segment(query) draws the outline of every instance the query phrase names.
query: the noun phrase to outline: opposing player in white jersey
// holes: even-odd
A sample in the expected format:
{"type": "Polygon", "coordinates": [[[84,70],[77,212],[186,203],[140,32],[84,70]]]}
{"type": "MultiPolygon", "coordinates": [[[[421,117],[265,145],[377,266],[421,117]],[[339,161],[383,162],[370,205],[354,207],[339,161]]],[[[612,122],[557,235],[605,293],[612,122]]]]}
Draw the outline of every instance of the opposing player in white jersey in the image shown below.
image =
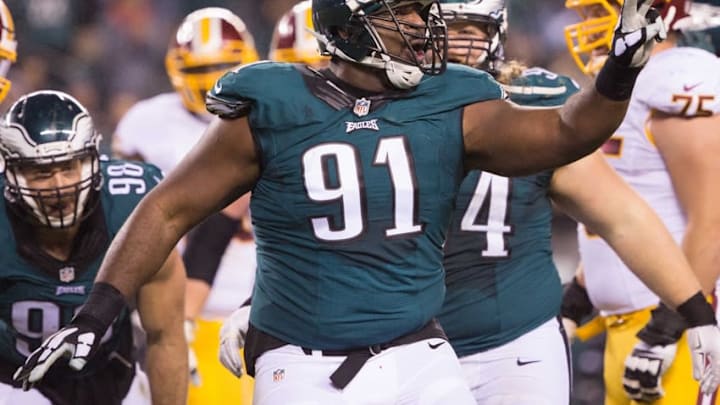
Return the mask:
{"type": "MultiPolygon", "coordinates": [[[[119,123],[113,141],[114,152],[119,155],[153,162],[165,172],[170,172],[191,149],[202,135],[210,119],[204,104],[205,94],[222,74],[237,65],[255,62],[258,58],[253,39],[240,18],[228,10],[220,8],[204,8],[191,13],[183,20],[170,44],[166,58],[166,69],[176,92],[161,94],[138,103],[129,110],[119,123]]],[[[223,213],[214,215],[190,233],[183,256],[188,270],[186,301],[186,334],[191,345],[191,369],[192,384],[189,391],[188,404],[223,403],[250,403],[252,384],[244,380],[239,382],[223,369],[217,359],[220,321],[239,306],[251,293],[254,280],[255,249],[248,212],[248,195],[228,207],[223,213]],[[216,273],[208,274],[209,269],[215,270],[219,266],[215,288],[209,289],[216,273]]]]}
{"type": "MultiPolygon", "coordinates": [[[[687,12],[694,13],[686,1],[658,1],[670,32],[668,40],[656,47],[646,68],[640,73],[626,117],[614,136],[604,145],[603,150],[609,162],[637,192],[641,194],[659,215],[682,248],[707,293],[712,292],[720,270],[720,189],[716,186],[720,172],[720,83],[720,63],[715,55],[699,48],[684,46],[684,35],[679,31],[689,20],[687,12]]],[[[578,229],[580,250],[584,271],[584,292],[582,277],[575,279],[564,299],[564,315],[576,321],[594,305],[604,318],[607,334],[604,361],[606,404],[615,405],[636,403],[630,400],[660,404],[710,404],[716,400],[699,394],[699,386],[692,378],[691,358],[683,335],[686,325],[677,313],[667,308],[626,266],[607,244],[582,224],[578,229]]],[[[585,21],[566,28],[569,49],[584,73],[593,74],[609,48],[619,5],[611,0],[568,0],[566,6],[577,11],[585,21]]],[[[646,254],[655,254],[656,247],[648,245],[646,254]]]]}

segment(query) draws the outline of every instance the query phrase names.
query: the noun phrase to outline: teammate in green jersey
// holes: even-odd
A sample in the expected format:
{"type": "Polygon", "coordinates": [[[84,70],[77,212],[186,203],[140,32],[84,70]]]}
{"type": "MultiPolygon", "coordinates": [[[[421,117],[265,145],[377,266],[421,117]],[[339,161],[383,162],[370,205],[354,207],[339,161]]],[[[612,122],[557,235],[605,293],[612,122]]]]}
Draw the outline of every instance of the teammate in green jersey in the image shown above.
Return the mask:
{"type": "Polygon", "coordinates": [[[36,349],[42,358],[55,355],[53,351],[74,328],[64,329],[88,299],[103,290],[91,290],[94,279],[112,239],[138,203],[162,178],[159,169],[147,164],[100,160],[98,149],[100,138],[86,109],[70,95],[56,91],[44,90],[25,95],[13,104],[0,123],[0,160],[3,172],[0,184],[5,196],[0,201],[0,366],[0,397],[8,403],[40,405],[45,404],[79,405],[132,403],[149,404],[145,375],[135,365],[129,310],[137,307],[143,326],[148,333],[147,370],[153,404],[184,404],[186,385],[180,384],[187,359],[182,326],[184,268],[177,254],[173,253],[161,270],[151,272],[134,295],[132,305],[117,301],[121,310],[106,333],[83,332],[77,336],[78,350],[70,366],[57,367],[35,386],[26,380],[21,384],[13,381],[13,374],[36,349]],[[97,347],[97,355],[86,363],[82,349],[97,347]]]}
{"type": "MultiPolygon", "coordinates": [[[[529,176],[509,178],[473,170],[462,183],[445,247],[446,297],[439,319],[459,357],[467,379],[478,403],[568,404],[571,378],[570,361],[565,337],[558,319],[562,291],[559,277],[552,258],[551,239],[552,203],[593,228],[614,247],[625,261],[634,265],[632,270],[661,293],[673,290],[674,274],[688,274],[691,270],[680,249],[662,223],[644,201],[630,189],[597,152],[568,165],[529,176]],[[659,247],[653,256],[637,255],[648,246],[659,247]]],[[[442,7],[449,30],[449,59],[493,74],[504,85],[512,102],[534,108],[562,107],[570,95],[578,91],[577,85],[570,79],[539,68],[527,68],[517,61],[505,61],[503,47],[507,31],[507,12],[504,0],[464,1],[443,1],[442,7]]]]}
{"type": "MultiPolygon", "coordinates": [[[[251,207],[258,245],[258,267],[245,354],[249,373],[255,375],[255,404],[336,403],[381,403],[474,404],[455,355],[434,319],[444,299],[443,244],[457,189],[466,169],[487,169],[515,176],[565,164],[593,151],[612,133],[624,114],[634,80],[655,37],[664,37],[662,21],[644,18],[648,8],[629,0],[616,34],[617,46],[595,85],[570,98],[564,109],[526,110],[504,100],[504,91],[486,72],[447,63],[446,27],[437,1],[350,0],[315,0],[312,4],[314,24],[321,50],[332,58],[327,69],[317,71],[301,66],[268,62],[247,65],[223,76],[208,95],[208,109],[218,115],[196,148],[140,206],[115,241],[95,285],[123,299],[132,295],[145,275],[160,264],[183,233],[211,213],[252,188],[251,207]]],[[[116,306],[95,300],[91,323],[82,318],[70,327],[99,334],[117,311],[116,306]]],[[[696,328],[704,337],[700,352],[709,351],[709,379],[720,366],[720,332],[714,325],[696,328]]],[[[679,305],[697,295],[700,285],[689,277],[667,294],[673,305],[679,305]]],[[[703,305],[697,326],[716,324],[712,311],[703,305]]],[[[52,362],[26,363],[25,373],[52,362]]],[[[74,335],[62,340],[68,344],[62,353],[73,349],[74,335]]]]}

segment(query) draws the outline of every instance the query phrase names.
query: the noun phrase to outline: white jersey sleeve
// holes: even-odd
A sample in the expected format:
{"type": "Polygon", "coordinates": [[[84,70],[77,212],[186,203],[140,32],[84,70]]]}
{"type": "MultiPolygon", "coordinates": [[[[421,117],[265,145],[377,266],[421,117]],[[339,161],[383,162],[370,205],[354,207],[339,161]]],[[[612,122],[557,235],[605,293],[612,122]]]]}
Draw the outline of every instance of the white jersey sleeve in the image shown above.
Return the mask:
{"type": "Polygon", "coordinates": [[[113,146],[116,151],[126,156],[139,155],[143,160],[154,164],[161,168],[164,173],[169,173],[191,149],[204,133],[208,123],[203,117],[191,113],[183,106],[180,96],[174,92],[159,95],[136,103],[123,117],[118,124],[113,139],[113,146]]]}
{"type": "Polygon", "coordinates": [[[702,49],[687,47],[678,47],[660,53],[651,59],[645,68],[644,74],[639,77],[635,88],[637,100],[647,105],[651,111],[658,111],[666,114],[689,117],[708,115],[720,113],[720,60],[713,54],[702,49]]]}

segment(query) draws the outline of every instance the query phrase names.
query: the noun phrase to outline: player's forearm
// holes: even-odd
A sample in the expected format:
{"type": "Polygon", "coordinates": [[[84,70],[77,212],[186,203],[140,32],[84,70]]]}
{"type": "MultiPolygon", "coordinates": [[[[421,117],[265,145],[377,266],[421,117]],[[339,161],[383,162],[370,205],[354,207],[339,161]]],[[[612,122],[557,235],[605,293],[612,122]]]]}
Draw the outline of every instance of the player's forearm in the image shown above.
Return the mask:
{"type": "Polygon", "coordinates": [[[666,303],[673,307],[677,307],[699,291],[701,287],[682,251],[662,222],[646,204],[636,204],[626,207],[625,211],[618,212],[612,227],[595,227],[596,232],[607,241],[630,270],[666,303]]]}
{"type": "Polygon", "coordinates": [[[705,294],[710,294],[715,287],[718,277],[720,277],[720,226],[711,222],[695,221],[691,221],[688,225],[682,246],[684,252],[690,264],[701,284],[705,294]]]}
{"type": "Polygon", "coordinates": [[[163,334],[159,337],[148,336],[147,361],[147,372],[150,384],[153,405],[186,405],[188,370],[187,346],[181,329],[179,333],[169,334],[163,334]]]}
{"type": "Polygon", "coordinates": [[[154,190],[138,205],[114,239],[104,259],[95,282],[109,283],[120,291],[130,302],[142,284],[153,276],[161,267],[185,230],[175,226],[170,217],[154,201],[153,194],[158,190],[154,190]]]}

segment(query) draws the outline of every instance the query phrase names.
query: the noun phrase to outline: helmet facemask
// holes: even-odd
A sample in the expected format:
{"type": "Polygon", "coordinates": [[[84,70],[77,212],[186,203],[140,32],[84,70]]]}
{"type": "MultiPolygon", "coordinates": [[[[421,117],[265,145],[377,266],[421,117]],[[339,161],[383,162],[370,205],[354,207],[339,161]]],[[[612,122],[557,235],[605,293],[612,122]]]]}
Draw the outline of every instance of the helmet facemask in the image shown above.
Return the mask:
{"type": "Polygon", "coordinates": [[[612,3],[621,5],[623,3],[610,0],[567,0],[565,7],[576,11],[582,21],[567,26],[564,31],[567,45],[570,53],[580,70],[587,75],[596,75],[604,64],[611,46],[615,28],[618,22],[619,10],[612,3]]]}
{"type": "Polygon", "coordinates": [[[58,91],[44,90],[24,95],[13,104],[0,122],[0,169],[5,179],[4,195],[10,207],[19,213],[20,217],[32,223],[52,228],[66,228],[77,224],[91,214],[97,203],[102,181],[99,159],[99,145],[101,137],[96,131],[88,111],[72,96],[58,91]]]}
{"type": "Polygon", "coordinates": [[[314,14],[316,27],[322,27],[318,36],[320,47],[324,54],[335,56],[348,61],[371,67],[385,70],[389,82],[396,88],[405,89],[417,86],[424,74],[435,75],[443,73],[446,67],[447,51],[447,29],[441,14],[439,2],[431,1],[403,1],[379,0],[365,3],[353,2],[354,8],[349,4],[345,6],[350,9],[349,17],[343,26],[324,26],[318,24],[319,13],[314,14]],[[416,11],[424,22],[417,24],[403,19],[406,7],[422,7],[416,11]],[[387,43],[389,38],[387,31],[396,32],[403,46],[397,51],[391,50],[387,43]]]}
{"type": "Polygon", "coordinates": [[[89,149],[72,156],[62,156],[57,159],[50,157],[40,162],[27,159],[10,160],[7,165],[5,176],[6,182],[5,197],[12,208],[21,213],[23,218],[32,218],[34,223],[51,228],[66,228],[78,224],[91,214],[98,202],[97,193],[102,184],[102,178],[96,151],[89,149]],[[70,172],[77,172],[78,181],[58,186],[37,187],[31,185],[37,177],[47,176],[55,170],[70,172]]]}

